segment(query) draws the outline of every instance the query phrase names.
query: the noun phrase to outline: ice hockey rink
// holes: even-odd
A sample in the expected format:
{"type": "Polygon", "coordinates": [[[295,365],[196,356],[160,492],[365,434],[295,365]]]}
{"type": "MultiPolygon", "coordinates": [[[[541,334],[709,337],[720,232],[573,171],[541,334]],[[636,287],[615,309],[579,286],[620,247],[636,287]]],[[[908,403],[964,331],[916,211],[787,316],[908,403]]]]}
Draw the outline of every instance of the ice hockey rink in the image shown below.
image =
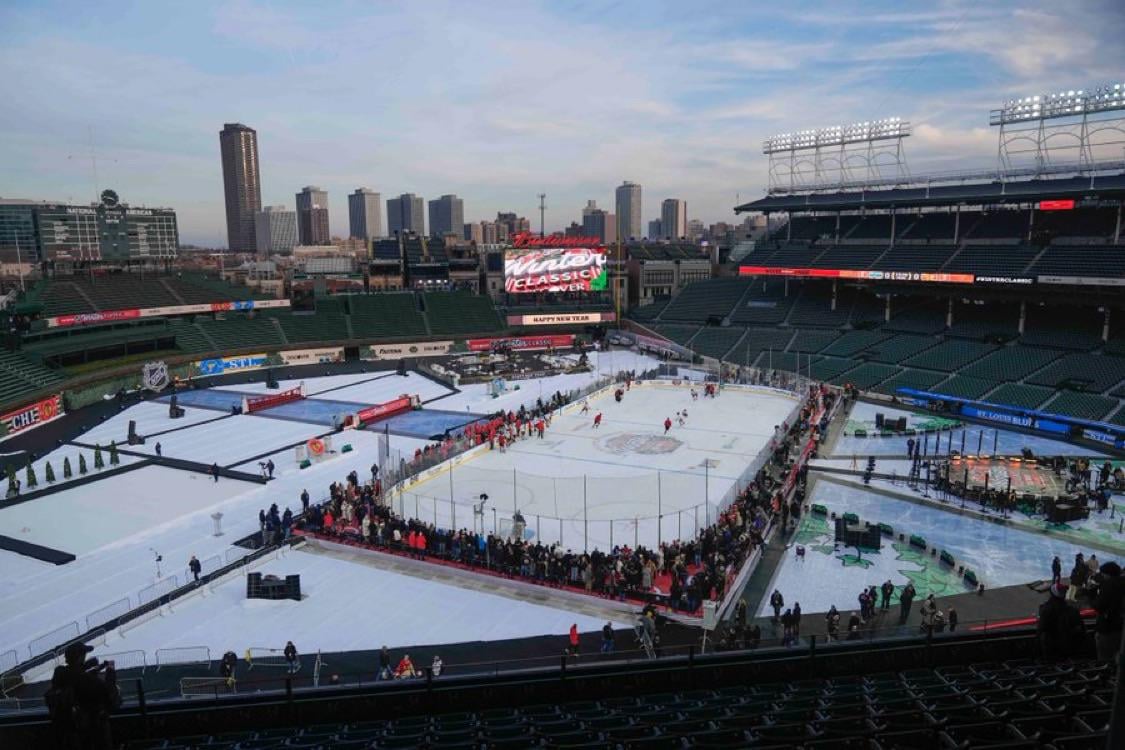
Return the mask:
{"type": "Polygon", "coordinates": [[[690,537],[713,519],[753,474],[752,465],[767,449],[776,425],[792,418],[799,401],[791,394],[765,388],[725,386],[717,398],[705,398],[699,385],[649,382],[630,389],[618,403],[611,388],[571,405],[553,419],[543,438],[523,438],[503,451],[485,447],[463,462],[457,462],[406,488],[394,501],[401,512],[444,525],[508,532],[516,509],[527,521],[526,537],[577,549],[607,549],[620,544],[655,546],[657,542],[690,537]],[[482,514],[473,512],[482,495],[487,495],[482,514]],[[675,415],[685,410],[688,415],[682,426],[675,415]],[[665,433],[664,418],[673,419],[672,428],[665,433]],[[594,416],[602,413],[601,427],[594,427],[594,416]]]}

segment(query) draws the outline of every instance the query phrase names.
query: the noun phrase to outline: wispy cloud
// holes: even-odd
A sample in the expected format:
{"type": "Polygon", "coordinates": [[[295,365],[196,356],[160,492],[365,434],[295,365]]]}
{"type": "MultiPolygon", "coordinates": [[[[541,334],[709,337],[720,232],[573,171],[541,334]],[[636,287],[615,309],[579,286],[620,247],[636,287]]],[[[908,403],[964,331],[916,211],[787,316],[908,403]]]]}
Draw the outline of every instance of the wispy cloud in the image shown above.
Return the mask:
{"type": "Polygon", "coordinates": [[[101,181],[135,202],[170,204],[179,209],[184,240],[221,244],[225,237],[217,132],[226,121],[241,120],[259,130],[265,203],[290,203],[300,186],[314,182],[329,189],[333,228],[347,226],[345,194],[362,183],[389,195],[411,191],[428,197],[454,191],[466,199],[467,218],[481,219],[507,209],[533,214],[538,191],[548,192],[549,224],[559,228],[578,216],[587,197],[611,206],[613,187],[625,178],[644,184],[646,220],[665,196],[685,198],[692,218],[729,220],[736,192],[746,199],[764,189],[766,168],[760,141],[775,132],[895,115],[911,118],[917,126],[907,149],[915,172],[952,163],[990,164],[995,150],[986,111],[1003,97],[1064,85],[1083,85],[1125,72],[1125,14],[1108,0],[1069,3],[945,0],[917,9],[887,0],[804,3],[798,9],[725,3],[619,2],[347,2],[326,4],[240,0],[202,0],[189,8],[142,3],[112,20],[76,0],[15,0],[0,9],[0,97],[14,116],[0,120],[0,194],[62,199],[91,195],[89,132],[93,131],[101,181]]]}

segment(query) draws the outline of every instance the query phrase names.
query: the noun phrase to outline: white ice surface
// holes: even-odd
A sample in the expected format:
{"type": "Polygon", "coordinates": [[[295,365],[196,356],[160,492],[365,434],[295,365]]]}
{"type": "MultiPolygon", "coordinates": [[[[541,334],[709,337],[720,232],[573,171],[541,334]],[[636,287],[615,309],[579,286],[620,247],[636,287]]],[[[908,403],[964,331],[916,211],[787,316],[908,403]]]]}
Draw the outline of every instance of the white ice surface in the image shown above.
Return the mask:
{"type": "MultiPolygon", "coordinates": [[[[353,384],[374,377],[381,373],[369,372],[280,380],[278,382],[280,389],[284,390],[295,387],[303,381],[306,385],[306,396],[341,386],[353,384]]],[[[275,392],[265,386],[265,370],[257,372],[253,382],[214,386],[214,390],[225,390],[249,393],[260,393],[275,392]]],[[[326,399],[331,394],[326,394],[326,399]]]]}
{"type": "Polygon", "coordinates": [[[207,463],[217,462],[221,466],[239,463],[254,456],[323,434],[330,429],[325,426],[252,415],[238,415],[230,418],[167,434],[131,449],[153,456],[156,442],[161,442],[163,456],[207,463]]]}
{"type": "Polygon", "coordinates": [[[617,403],[610,392],[591,398],[589,414],[574,406],[554,419],[544,438],[521,439],[505,452],[486,450],[453,469],[452,481],[446,472],[409,487],[395,502],[402,512],[445,525],[468,526],[473,521],[469,505],[485,493],[490,498],[484,524],[489,531],[518,508],[528,522],[528,531],[546,543],[562,541],[566,547],[609,549],[615,543],[655,545],[658,539],[686,538],[714,517],[716,507],[741,476],[746,467],[772,437],[774,426],[787,419],[797,400],[778,391],[727,389],[718,399],[691,399],[688,387],[663,384],[637,387],[617,403]],[[690,414],[684,427],[674,424],[666,439],[663,418],[685,409],[690,414]],[[604,413],[602,426],[595,430],[592,425],[595,412],[604,413]]]}
{"type": "Polygon", "coordinates": [[[17,553],[4,550],[0,550],[0,600],[4,599],[12,592],[16,591],[22,584],[24,579],[55,567],[53,564],[34,559],[17,553]]]}
{"type": "Polygon", "coordinates": [[[393,647],[507,639],[548,634],[565,635],[573,622],[584,632],[599,630],[605,621],[570,612],[400,574],[299,550],[255,568],[261,572],[282,575],[300,573],[303,601],[247,600],[244,575],[236,576],[216,588],[213,596],[198,596],[174,607],[172,612],[128,631],[100,649],[105,653],[144,649],[151,660],[157,648],[207,646],[215,656],[229,649],[240,655],[249,647],[282,648],[289,639],[303,652],[375,649],[385,645],[393,647]]]}

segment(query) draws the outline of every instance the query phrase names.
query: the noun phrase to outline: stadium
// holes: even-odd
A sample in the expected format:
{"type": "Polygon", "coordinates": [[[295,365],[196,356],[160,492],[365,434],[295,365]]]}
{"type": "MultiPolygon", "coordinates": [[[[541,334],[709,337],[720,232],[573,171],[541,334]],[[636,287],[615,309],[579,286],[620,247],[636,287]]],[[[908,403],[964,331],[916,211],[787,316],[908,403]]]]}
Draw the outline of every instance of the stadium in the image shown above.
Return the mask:
{"type": "Polygon", "coordinates": [[[992,113],[1000,163],[960,173],[911,174],[903,155],[911,124],[895,118],[775,136],[762,145],[771,181],[766,195],[733,208],[767,217],[766,235],[718,249],[527,234],[477,261],[408,234],[370,245],[360,275],[297,279],[279,295],[215,264],[153,255],[74,261],[61,253],[7,294],[8,348],[0,357],[0,405],[8,492],[0,505],[0,739],[6,747],[50,747],[47,691],[54,671],[78,656],[112,664],[122,702],[111,718],[115,740],[129,748],[264,748],[501,747],[1112,748],[1121,726],[1119,561],[1125,549],[1125,267],[1122,84],[1007,103],[992,113]],[[651,301],[641,292],[647,278],[682,260],[710,271],[651,301]],[[1116,631],[1105,603],[1117,597],[1116,631]]]}

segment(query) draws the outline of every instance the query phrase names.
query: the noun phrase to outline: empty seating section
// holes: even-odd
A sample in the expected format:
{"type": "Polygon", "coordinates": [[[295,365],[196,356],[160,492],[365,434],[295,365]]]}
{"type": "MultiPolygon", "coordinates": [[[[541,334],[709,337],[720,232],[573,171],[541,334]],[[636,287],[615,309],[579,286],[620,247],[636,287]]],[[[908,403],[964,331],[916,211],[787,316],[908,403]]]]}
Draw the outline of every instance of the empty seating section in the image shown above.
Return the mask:
{"type": "Polygon", "coordinates": [[[930,337],[901,334],[868,347],[861,356],[872,361],[898,364],[910,357],[932,347],[936,342],[935,338],[930,337]]]}
{"type": "Polygon", "coordinates": [[[883,323],[885,319],[886,305],[885,301],[869,293],[860,292],[855,297],[851,312],[851,324],[858,328],[873,328],[883,323]]]}
{"type": "Polygon", "coordinates": [[[842,245],[829,248],[813,263],[813,267],[842,269],[867,270],[885,251],[887,246],[846,246],[842,245]]]}
{"type": "Polygon", "coordinates": [[[785,297],[785,285],[783,281],[772,280],[770,281],[755,281],[746,295],[731,314],[731,323],[753,325],[774,325],[786,321],[798,291],[794,289],[785,297]]]}
{"type": "Polygon", "coordinates": [[[746,331],[742,328],[727,328],[703,327],[692,340],[690,345],[693,351],[700,355],[721,360],[739,340],[746,331]]]}
{"type": "Polygon", "coordinates": [[[1116,278],[1125,277],[1125,247],[1110,245],[1075,246],[1059,245],[1050,245],[1030,268],[1030,273],[1036,275],[1052,275],[1059,276],[1116,278]]]}
{"type": "Polygon", "coordinates": [[[82,294],[93,302],[98,310],[107,310],[169,306],[180,304],[179,300],[160,282],[158,277],[142,277],[138,275],[121,273],[90,277],[76,276],[71,278],[70,282],[81,290],[82,294]]]}
{"type": "Polygon", "coordinates": [[[419,747],[440,748],[676,748],[840,748],[903,749],[980,747],[1082,749],[1105,747],[1113,704],[1114,674],[1105,664],[1094,662],[1051,664],[1017,661],[792,681],[781,681],[548,704],[322,725],[128,743],[125,750],[202,750],[367,749],[419,747]]]}
{"type": "Polygon", "coordinates": [[[946,330],[949,336],[982,340],[1010,339],[1018,336],[1018,325],[1019,311],[1018,306],[1013,306],[996,304],[987,306],[957,303],[954,307],[954,323],[946,330]]]}
{"type": "Polygon", "coordinates": [[[1048,399],[1055,392],[1050,389],[1017,383],[1003,383],[995,390],[988,394],[985,400],[991,403],[1014,406],[1029,409],[1036,409],[1048,399]]]}
{"type": "Polygon", "coordinates": [[[249,287],[231,285],[219,277],[198,273],[183,273],[173,277],[161,277],[160,281],[186,304],[200,304],[220,301],[258,299],[270,299],[270,295],[260,293],[249,287]]]}
{"type": "Polygon", "coordinates": [[[789,225],[780,227],[774,234],[775,239],[814,240],[824,237],[833,237],[836,231],[837,220],[835,216],[793,216],[789,225]]]}
{"type": "Polygon", "coordinates": [[[49,369],[18,354],[2,351],[0,355],[0,402],[6,402],[17,399],[21,396],[61,381],[63,377],[57,372],[49,369]]]}
{"type": "Polygon", "coordinates": [[[426,324],[422,314],[417,308],[415,296],[411,293],[382,293],[378,294],[354,295],[347,297],[350,310],[353,333],[358,338],[381,338],[423,336],[426,334],[426,324]]]}
{"type": "Polygon", "coordinates": [[[831,380],[837,376],[847,372],[858,365],[859,363],[852,359],[833,357],[822,357],[814,360],[812,367],[812,375],[815,379],[822,380],[831,380]]]}
{"type": "Polygon", "coordinates": [[[666,299],[658,299],[649,304],[633,308],[629,313],[629,317],[638,321],[651,321],[657,319],[667,306],[670,300],[666,299]]]}
{"type": "Polygon", "coordinates": [[[794,300],[788,319],[789,324],[795,326],[814,326],[840,328],[847,324],[850,316],[850,300],[842,295],[837,299],[836,309],[832,310],[832,303],[829,290],[823,290],[823,293],[817,293],[812,289],[808,287],[794,300]]]}
{"type": "Polygon", "coordinates": [[[994,381],[958,375],[953,375],[948,379],[932,387],[932,391],[946,395],[977,400],[986,400],[985,395],[998,384],[994,381]]]}
{"type": "Polygon", "coordinates": [[[700,326],[682,325],[660,325],[653,328],[658,334],[678,344],[684,345],[700,330],[700,326]]]}
{"type": "Polygon", "coordinates": [[[806,353],[817,353],[838,339],[841,334],[831,331],[797,330],[789,347],[790,351],[806,353]]]}
{"type": "Polygon", "coordinates": [[[1039,252],[1038,248],[1025,245],[1011,247],[981,246],[966,245],[944,265],[942,271],[952,273],[970,273],[980,276],[1023,276],[1026,268],[1039,252]]]}
{"type": "Polygon", "coordinates": [[[76,286],[68,281],[45,282],[46,288],[39,294],[39,301],[44,307],[44,315],[50,317],[62,315],[90,312],[95,310],[94,306],[82,295],[76,286]]]}
{"type": "Polygon", "coordinates": [[[503,325],[489,297],[463,292],[440,293],[424,293],[424,304],[431,331],[434,335],[446,335],[495,332],[502,329],[503,325]]]}
{"type": "Polygon", "coordinates": [[[994,350],[994,346],[977,342],[949,339],[903,362],[904,366],[951,372],[957,370],[966,365],[979,359],[994,350]]]}
{"type": "Polygon", "coordinates": [[[927,302],[923,304],[917,304],[909,306],[901,305],[900,310],[896,312],[892,302],[892,318],[883,325],[883,330],[931,335],[941,332],[945,327],[946,313],[941,305],[927,302]]]}
{"type": "Polygon", "coordinates": [[[986,355],[979,360],[963,368],[959,374],[988,380],[1003,381],[1017,381],[1042,368],[1059,356],[1060,352],[1015,345],[1010,345],[986,355]]]}
{"type": "Polygon", "coordinates": [[[1041,211],[1036,214],[1034,222],[1034,231],[1045,233],[1048,237],[1061,238],[1075,237],[1090,238],[1111,238],[1116,228],[1116,211],[1112,208],[1079,208],[1071,211],[1045,212],[1041,211]]]}
{"type": "Polygon", "coordinates": [[[894,375],[900,370],[897,366],[870,362],[862,364],[851,370],[830,380],[832,384],[841,385],[849,382],[858,388],[866,390],[871,389],[888,378],[894,375]]]}
{"type": "MultiPolygon", "coordinates": [[[[280,331],[272,318],[262,316],[250,317],[244,314],[228,313],[225,319],[217,320],[198,318],[196,324],[205,337],[213,342],[218,350],[241,349],[264,346],[277,346],[285,343],[280,331]]],[[[172,329],[177,331],[177,343],[180,343],[178,329],[172,329]]]]}
{"type": "Polygon", "coordinates": [[[898,216],[899,238],[904,239],[953,242],[957,217],[952,213],[934,213],[921,214],[913,217],[906,215],[898,216]]]}
{"type": "Polygon", "coordinates": [[[897,245],[892,247],[879,259],[872,266],[873,270],[912,272],[934,272],[941,268],[955,251],[954,246],[926,245],[897,245]]]}
{"type": "Polygon", "coordinates": [[[781,329],[749,329],[743,339],[728,355],[728,361],[734,364],[753,364],[759,353],[763,355],[758,367],[768,367],[769,352],[779,353],[785,351],[793,335],[793,331],[781,329]]]}
{"type": "Polygon", "coordinates": [[[1105,343],[1103,350],[1104,354],[1115,356],[1125,356],[1125,339],[1121,338],[1112,338],[1105,343]]]}
{"type": "Polygon", "coordinates": [[[1125,425],[1125,403],[1118,410],[1111,415],[1107,421],[1116,425],[1125,425]]]}
{"type": "Polygon", "coordinates": [[[720,278],[695,282],[688,285],[671,301],[660,317],[663,321],[694,321],[703,323],[712,317],[722,319],[730,315],[735,306],[742,297],[750,284],[750,280],[739,278],[720,278]]]}
{"type": "Polygon", "coordinates": [[[341,341],[348,339],[347,320],[344,313],[342,300],[337,298],[319,298],[316,302],[316,313],[275,313],[271,315],[281,326],[288,343],[341,341]]]}
{"type": "Polygon", "coordinates": [[[1117,407],[1119,402],[1116,398],[1109,398],[1091,394],[1063,391],[1055,398],[1041,407],[1043,411],[1096,421],[1101,420],[1117,407]]]}
{"type": "MultiPolygon", "coordinates": [[[[981,215],[978,221],[973,222],[965,237],[976,239],[996,239],[1009,238],[1016,239],[1027,238],[1029,230],[1029,212],[1022,210],[998,210],[981,215]]],[[[967,217],[963,215],[961,226],[965,227],[967,217]]]]}
{"type": "Polygon", "coordinates": [[[773,352],[771,357],[759,358],[758,367],[775,369],[791,372],[799,372],[803,375],[807,375],[810,371],[810,366],[814,365],[819,358],[815,355],[807,356],[801,353],[787,352],[773,352]]]}
{"type": "Polygon", "coordinates": [[[169,321],[170,331],[174,334],[177,349],[187,353],[209,352],[220,348],[194,323],[179,319],[173,319],[169,321]]]}
{"type": "Polygon", "coordinates": [[[1072,306],[1054,306],[1050,307],[1028,306],[1024,333],[1020,340],[1023,344],[1061,349],[1082,350],[1090,350],[1101,345],[1101,336],[1103,321],[1102,314],[1094,310],[1072,306]]]}
{"type": "Polygon", "coordinates": [[[876,391],[889,395],[895,395],[899,387],[911,388],[921,390],[928,390],[947,377],[942,373],[925,370],[903,369],[876,387],[876,391]]]}
{"type": "MultiPolygon", "coordinates": [[[[890,243],[892,228],[892,216],[888,214],[873,214],[863,217],[844,235],[841,228],[841,236],[845,236],[849,239],[869,239],[873,241],[885,240],[890,243]]],[[[896,223],[900,217],[895,217],[896,223]]]]}
{"type": "Polygon", "coordinates": [[[848,357],[888,339],[891,335],[877,331],[850,331],[843,334],[822,350],[822,354],[835,356],[848,357]]]}
{"type": "Polygon", "coordinates": [[[822,247],[809,245],[802,243],[788,243],[775,250],[757,251],[744,258],[745,265],[760,265],[774,267],[802,268],[811,266],[813,262],[823,251],[822,247]]]}
{"type": "Polygon", "coordinates": [[[1087,354],[1067,354],[1042,370],[1027,378],[1027,382],[1055,388],[1065,388],[1095,393],[1099,393],[1112,388],[1125,378],[1125,359],[1087,354]]]}

